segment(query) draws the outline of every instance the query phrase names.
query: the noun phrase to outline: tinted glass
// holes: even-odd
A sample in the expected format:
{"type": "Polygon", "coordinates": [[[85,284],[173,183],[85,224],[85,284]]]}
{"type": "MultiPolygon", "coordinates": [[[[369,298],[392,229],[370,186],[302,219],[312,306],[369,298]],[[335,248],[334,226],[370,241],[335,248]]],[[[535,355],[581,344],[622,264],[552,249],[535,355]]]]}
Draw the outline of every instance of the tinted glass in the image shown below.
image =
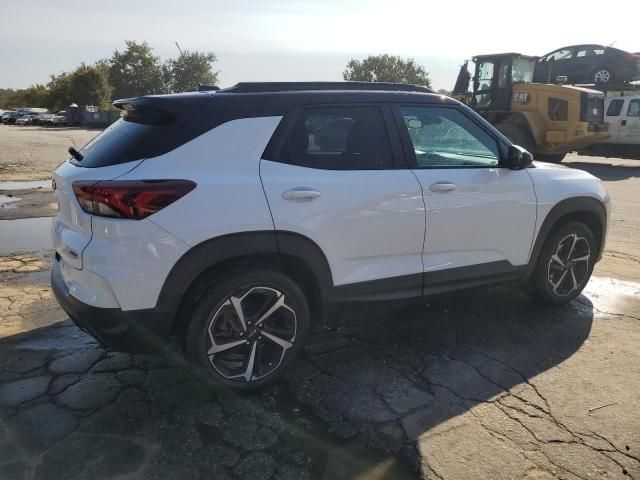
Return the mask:
{"type": "Polygon", "coordinates": [[[458,110],[451,108],[425,107],[401,107],[401,117],[411,140],[418,168],[467,167],[476,167],[480,166],[491,167],[497,166],[499,162],[499,151],[496,141],[480,127],[458,110]]]}
{"type": "Polygon", "coordinates": [[[619,116],[621,112],[624,103],[624,99],[615,99],[610,102],[610,103],[608,107],[606,115],[609,116],[619,116]]]}
{"type": "MultiPolygon", "coordinates": [[[[577,48],[576,57],[589,57],[597,55],[596,50],[598,50],[597,46],[585,46],[577,48]]],[[[601,53],[599,54],[603,53],[603,50],[599,50],[601,53]]]]}
{"type": "Polygon", "coordinates": [[[554,61],[563,60],[568,59],[572,57],[572,53],[571,49],[563,49],[554,52],[548,55],[545,59],[547,61],[553,60],[554,61]]]}
{"type": "Polygon", "coordinates": [[[345,107],[343,108],[316,108],[304,109],[298,116],[285,144],[282,160],[290,163],[311,168],[343,170],[363,170],[392,168],[393,164],[388,138],[381,111],[376,107],[345,107]]]}

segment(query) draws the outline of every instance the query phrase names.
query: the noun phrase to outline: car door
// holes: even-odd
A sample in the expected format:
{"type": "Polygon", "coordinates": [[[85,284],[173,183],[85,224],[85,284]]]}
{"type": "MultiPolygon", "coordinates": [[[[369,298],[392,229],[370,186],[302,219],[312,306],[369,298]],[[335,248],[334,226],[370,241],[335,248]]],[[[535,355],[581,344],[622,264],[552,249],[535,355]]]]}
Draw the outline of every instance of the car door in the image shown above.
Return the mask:
{"type": "Polygon", "coordinates": [[[631,98],[625,107],[624,114],[621,118],[618,136],[618,143],[625,144],[633,144],[637,145],[640,144],[640,98],[631,98]]]}
{"type": "Polygon", "coordinates": [[[260,173],[276,231],[297,233],[319,245],[327,259],[335,286],[359,285],[364,287],[378,280],[385,284],[380,290],[394,290],[397,297],[420,295],[422,290],[422,251],[425,223],[424,206],[420,184],[406,165],[399,165],[400,145],[397,135],[390,137],[388,129],[391,113],[387,106],[361,105],[315,106],[302,108],[288,114],[261,160],[260,173]]]}
{"type": "Polygon", "coordinates": [[[567,66],[567,73],[569,82],[574,83],[592,83],[591,72],[597,67],[596,62],[596,50],[601,51],[601,47],[594,45],[584,45],[576,48],[574,56],[567,66]]]}
{"type": "Polygon", "coordinates": [[[500,164],[501,148],[492,133],[472,112],[457,106],[429,106],[403,105],[395,108],[398,123],[412,170],[422,185],[427,217],[423,258],[426,291],[443,283],[514,275],[528,262],[536,220],[536,199],[531,178],[526,169],[518,171],[502,168],[500,164]]]}
{"type": "Polygon", "coordinates": [[[621,117],[624,106],[626,102],[626,98],[613,98],[609,99],[606,107],[604,120],[608,125],[608,130],[610,137],[603,143],[613,143],[611,144],[619,143],[619,139],[621,128],[621,117]]]}

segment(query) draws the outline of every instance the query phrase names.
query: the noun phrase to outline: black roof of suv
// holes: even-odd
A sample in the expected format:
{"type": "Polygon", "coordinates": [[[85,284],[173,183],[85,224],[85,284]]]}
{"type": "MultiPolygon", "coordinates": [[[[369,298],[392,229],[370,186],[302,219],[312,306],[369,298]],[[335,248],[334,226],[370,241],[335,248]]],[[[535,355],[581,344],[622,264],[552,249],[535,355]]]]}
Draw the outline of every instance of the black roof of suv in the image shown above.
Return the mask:
{"type": "Polygon", "coordinates": [[[125,133],[121,127],[115,136],[111,134],[112,140],[104,142],[97,148],[92,141],[83,152],[84,158],[81,163],[83,167],[97,167],[161,155],[224,123],[241,118],[283,116],[293,108],[308,105],[326,104],[398,102],[434,104],[459,104],[455,100],[435,93],[425,87],[407,84],[360,82],[266,82],[262,83],[239,83],[227,89],[212,90],[206,86],[203,91],[164,95],[146,96],[117,100],[112,104],[125,112],[124,121],[130,124],[125,133]]]}

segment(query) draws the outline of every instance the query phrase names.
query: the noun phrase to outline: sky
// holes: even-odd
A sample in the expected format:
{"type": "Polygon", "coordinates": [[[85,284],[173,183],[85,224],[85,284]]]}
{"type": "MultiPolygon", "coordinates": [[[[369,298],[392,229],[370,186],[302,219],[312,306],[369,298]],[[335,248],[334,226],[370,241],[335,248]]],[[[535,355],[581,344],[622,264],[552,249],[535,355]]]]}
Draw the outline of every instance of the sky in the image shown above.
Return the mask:
{"type": "Polygon", "coordinates": [[[510,51],[538,56],[562,46],[584,43],[612,44],[621,49],[640,52],[639,22],[640,2],[615,0],[605,8],[559,0],[538,0],[534,2],[473,1],[437,2],[410,0],[326,0],[316,1],[284,0],[126,0],[0,0],[0,88],[24,88],[35,83],[47,83],[49,75],[72,70],[82,62],[92,63],[125,48],[125,40],[147,41],[157,55],[164,59],[178,56],[174,41],[178,41],[183,49],[212,51],[219,57],[216,64],[222,88],[242,81],[279,81],[342,80],[341,75],[349,59],[384,53],[413,58],[429,71],[434,89],[453,89],[460,63],[474,55],[510,51]],[[615,21],[607,21],[608,12],[625,13],[615,16],[615,21]]]}

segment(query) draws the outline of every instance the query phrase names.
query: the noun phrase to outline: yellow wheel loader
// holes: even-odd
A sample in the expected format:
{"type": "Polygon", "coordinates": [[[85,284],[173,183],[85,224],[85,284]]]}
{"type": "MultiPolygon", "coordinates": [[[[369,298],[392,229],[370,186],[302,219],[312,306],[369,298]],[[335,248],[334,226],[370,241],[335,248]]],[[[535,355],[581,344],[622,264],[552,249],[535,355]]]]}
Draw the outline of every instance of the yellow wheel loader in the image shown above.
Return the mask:
{"type": "Polygon", "coordinates": [[[466,62],[462,66],[452,96],[466,103],[484,117],[513,142],[529,150],[537,160],[560,162],[568,152],[584,148],[608,138],[607,126],[604,122],[604,94],[599,91],[575,86],[533,83],[537,58],[514,53],[479,55],[472,59],[475,64],[475,75],[471,77],[466,62]],[[473,87],[472,93],[467,91],[471,79],[473,87]]]}

